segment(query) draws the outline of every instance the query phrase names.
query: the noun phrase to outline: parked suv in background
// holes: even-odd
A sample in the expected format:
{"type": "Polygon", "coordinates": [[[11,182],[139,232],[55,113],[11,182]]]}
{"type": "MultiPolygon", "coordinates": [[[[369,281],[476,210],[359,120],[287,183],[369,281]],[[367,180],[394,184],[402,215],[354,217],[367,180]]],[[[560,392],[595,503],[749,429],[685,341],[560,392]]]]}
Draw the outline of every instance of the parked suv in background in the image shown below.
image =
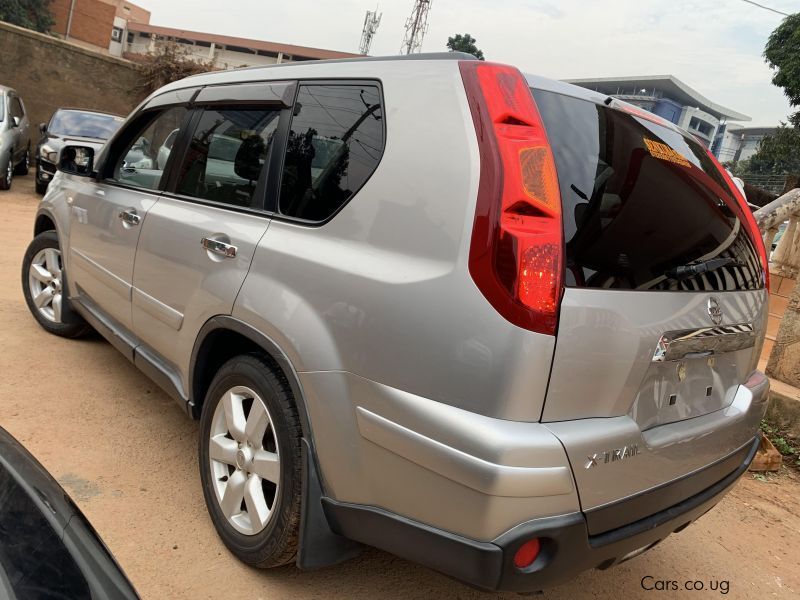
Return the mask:
{"type": "Polygon", "coordinates": [[[124,117],[93,111],[76,109],[60,108],[54,112],[49,122],[40,124],[39,129],[42,136],[36,148],[36,192],[43,195],[57,170],[58,158],[63,147],[68,144],[77,144],[99,150],[108,138],[115,133],[123,121],[124,117]]]}
{"type": "Polygon", "coordinates": [[[354,554],[354,541],[377,546],[485,589],[535,590],[563,581],[588,568],[604,568],[636,555],[710,510],[745,471],[756,450],[769,382],[756,368],[767,319],[766,254],[752,216],[725,172],[697,140],[654,115],[588,90],[533,76],[526,80],[517,69],[451,54],[307,63],[200,75],[169,85],[143,102],[94,160],[91,147],[74,149],[83,158],[58,173],[40,207],[21,274],[29,308],[44,329],[65,336],[79,336],[91,324],[200,422],[199,459],[204,495],[212,521],[226,546],[247,564],[268,567],[294,562],[303,569],[331,564],[354,554]],[[178,130],[162,170],[159,148],[178,130]]]}
{"type": "Polygon", "coordinates": [[[8,190],[11,186],[14,175],[27,175],[30,162],[30,148],[31,144],[28,117],[23,103],[16,91],[8,87],[0,85],[0,190],[8,190]]]}

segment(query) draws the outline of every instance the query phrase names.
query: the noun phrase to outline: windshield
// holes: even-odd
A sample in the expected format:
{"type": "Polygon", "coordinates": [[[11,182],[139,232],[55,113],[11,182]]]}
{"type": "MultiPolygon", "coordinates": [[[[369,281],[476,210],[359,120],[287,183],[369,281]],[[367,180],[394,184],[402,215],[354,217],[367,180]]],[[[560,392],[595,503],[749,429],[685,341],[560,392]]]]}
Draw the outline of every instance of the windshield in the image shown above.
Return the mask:
{"type": "Polygon", "coordinates": [[[54,115],[48,128],[49,133],[61,136],[69,136],[86,137],[107,140],[119,128],[124,118],[111,115],[67,110],[61,110],[54,115]]]}
{"type": "Polygon", "coordinates": [[[763,288],[762,272],[755,247],[732,208],[738,206],[735,196],[703,146],[681,132],[618,109],[551,92],[536,90],[532,91],[543,118],[556,163],[561,193],[567,263],[566,282],[568,286],[644,290],[747,290],[763,288]],[[679,267],[701,263],[715,267],[693,277],[675,276],[688,271],[679,267]],[[728,259],[710,263],[710,259],[728,259]]]}

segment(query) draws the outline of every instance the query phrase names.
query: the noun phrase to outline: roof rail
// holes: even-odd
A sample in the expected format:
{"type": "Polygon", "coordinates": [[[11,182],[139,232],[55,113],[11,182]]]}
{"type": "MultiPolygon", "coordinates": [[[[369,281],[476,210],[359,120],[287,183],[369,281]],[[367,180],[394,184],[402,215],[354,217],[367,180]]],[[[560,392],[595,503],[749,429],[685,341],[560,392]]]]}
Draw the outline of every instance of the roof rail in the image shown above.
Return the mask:
{"type": "MultiPolygon", "coordinates": [[[[296,67],[311,64],[333,64],[357,62],[378,62],[401,61],[428,60],[479,60],[473,55],[462,52],[436,52],[434,53],[423,53],[404,55],[370,56],[334,59],[300,61],[266,65],[251,66],[233,70],[241,72],[264,69],[269,69],[292,66],[296,67]]],[[[189,76],[185,79],[189,79],[214,73],[214,71],[189,76]]]]}

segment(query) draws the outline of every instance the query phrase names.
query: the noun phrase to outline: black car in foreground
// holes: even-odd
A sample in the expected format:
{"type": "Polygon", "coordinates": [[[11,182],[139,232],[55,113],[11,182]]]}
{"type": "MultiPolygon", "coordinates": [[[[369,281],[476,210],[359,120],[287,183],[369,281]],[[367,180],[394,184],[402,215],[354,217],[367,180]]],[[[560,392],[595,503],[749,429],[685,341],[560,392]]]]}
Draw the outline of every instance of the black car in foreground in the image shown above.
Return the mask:
{"type": "Polygon", "coordinates": [[[79,109],[60,108],[53,115],[48,123],[41,123],[39,126],[42,136],[36,151],[36,192],[43,195],[55,174],[61,150],[66,143],[91,147],[98,150],[120,126],[125,118],[115,115],[79,109]]]}
{"type": "Polygon", "coordinates": [[[18,441],[0,426],[0,598],[12,600],[69,600],[138,599],[137,595],[127,578],[88,521],[55,480],[18,441]]]}

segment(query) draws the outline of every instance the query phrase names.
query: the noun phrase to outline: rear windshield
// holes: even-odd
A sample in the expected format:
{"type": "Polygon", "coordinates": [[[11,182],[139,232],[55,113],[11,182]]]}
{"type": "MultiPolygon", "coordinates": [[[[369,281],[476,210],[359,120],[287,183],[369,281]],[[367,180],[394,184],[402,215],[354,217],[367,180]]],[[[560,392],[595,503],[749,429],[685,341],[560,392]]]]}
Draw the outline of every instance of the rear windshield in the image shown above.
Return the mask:
{"type": "Polygon", "coordinates": [[[730,208],[737,201],[702,145],[674,130],[620,110],[552,92],[533,90],[555,157],[561,189],[567,264],[566,285],[573,287],[606,288],[634,290],[747,290],[763,288],[759,257],[744,227],[730,208]],[[698,275],[684,267],[703,264],[710,270],[698,275]]]}
{"type": "Polygon", "coordinates": [[[48,128],[49,132],[56,135],[86,137],[107,140],[119,128],[124,118],[111,115],[63,110],[54,115],[48,128]]]}

